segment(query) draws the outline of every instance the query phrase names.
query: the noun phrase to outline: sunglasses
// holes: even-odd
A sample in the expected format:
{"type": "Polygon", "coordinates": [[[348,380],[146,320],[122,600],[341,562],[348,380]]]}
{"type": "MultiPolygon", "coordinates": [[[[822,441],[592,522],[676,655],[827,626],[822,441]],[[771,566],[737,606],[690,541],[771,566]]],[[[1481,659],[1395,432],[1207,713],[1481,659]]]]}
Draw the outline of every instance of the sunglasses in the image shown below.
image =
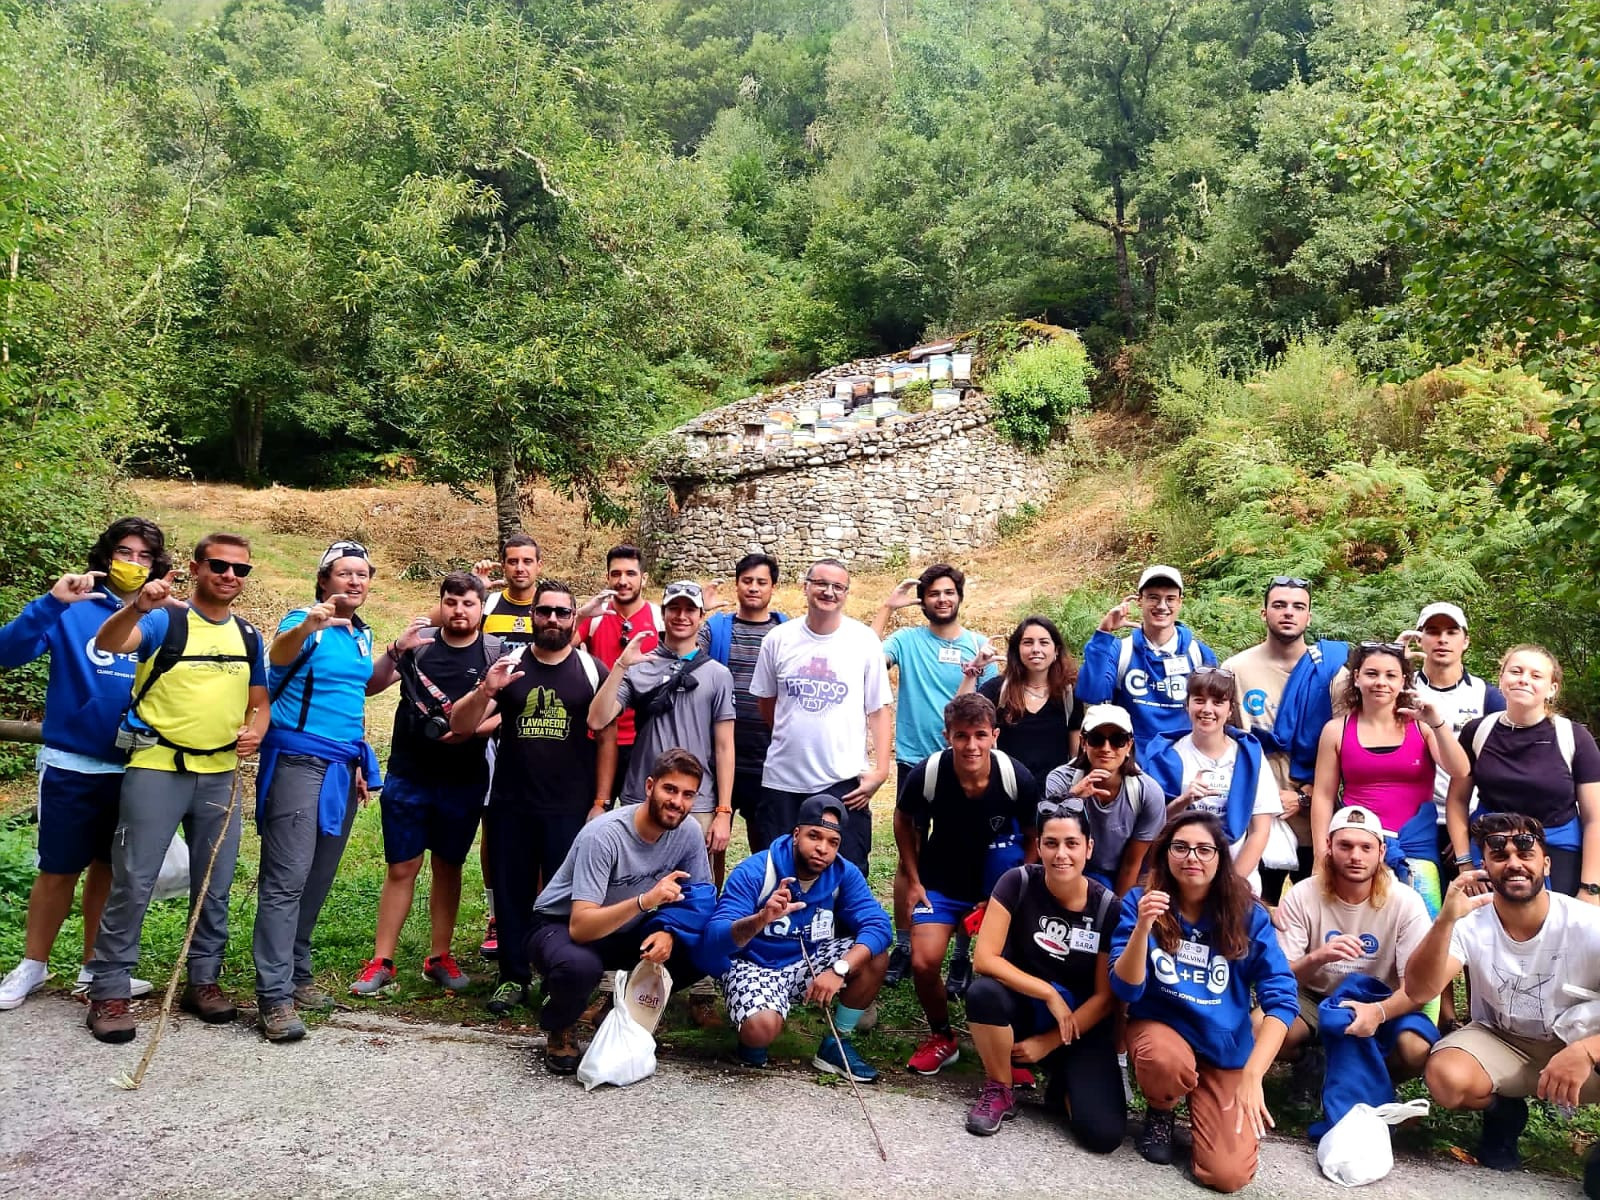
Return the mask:
{"type": "Polygon", "coordinates": [[[569,606],[537,605],[533,611],[536,616],[545,619],[567,620],[575,616],[576,608],[569,606]]]}
{"type": "Polygon", "coordinates": [[[1524,856],[1531,854],[1540,842],[1532,833],[1503,834],[1486,834],[1481,841],[1486,852],[1498,859],[1509,858],[1508,846],[1514,847],[1517,853],[1524,856]]]}
{"type": "Polygon", "coordinates": [[[1084,741],[1093,748],[1102,748],[1109,744],[1112,748],[1121,749],[1127,746],[1132,740],[1131,735],[1121,730],[1114,730],[1110,732],[1104,732],[1100,730],[1095,730],[1084,734],[1084,741]]]}
{"type": "Polygon", "coordinates": [[[1285,575],[1278,575],[1271,578],[1268,586],[1269,590],[1275,588],[1286,587],[1310,591],[1311,583],[1308,579],[1285,575]]]}
{"type": "Polygon", "coordinates": [[[1081,816],[1086,809],[1082,797],[1068,796],[1059,801],[1040,803],[1036,810],[1036,821],[1041,827],[1046,821],[1060,817],[1073,816],[1081,816]]]}
{"type": "Polygon", "coordinates": [[[1170,843],[1168,852],[1171,857],[1181,861],[1191,856],[1201,863],[1209,862],[1216,857],[1218,850],[1214,844],[1193,844],[1179,840],[1170,843]]]}
{"type": "Polygon", "coordinates": [[[238,563],[212,558],[204,559],[204,564],[213,575],[226,575],[230,572],[240,579],[248,577],[253,569],[252,563],[238,563]]]}
{"type": "Polygon", "coordinates": [[[1358,644],[1358,650],[1364,653],[1387,653],[1402,657],[1405,655],[1405,649],[1399,642],[1388,642],[1366,641],[1358,644]]]}
{"type": "Polygon", "coordinates": [[[1216,679],[1231,687],[1236,679],[1233,671],[1220,667],[1203,667],[1193,672],[1190,677],[1191,684],[1216,679]]]}

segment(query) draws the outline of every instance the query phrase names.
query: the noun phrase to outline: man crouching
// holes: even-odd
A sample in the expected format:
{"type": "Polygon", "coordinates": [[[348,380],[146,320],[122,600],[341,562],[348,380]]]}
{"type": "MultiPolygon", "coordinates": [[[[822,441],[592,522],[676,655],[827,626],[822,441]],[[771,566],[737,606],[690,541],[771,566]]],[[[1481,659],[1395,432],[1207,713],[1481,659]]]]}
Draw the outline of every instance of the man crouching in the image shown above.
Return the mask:
{"type": "Polygon", "coordinates": [[[879,1075],[855,1050],[850,1036],[882,987],[892,936],[890,921],[857,866],[838,857],[846,813],[842,801],[823,793],[803,801],[793,833],[777,839],[770,848],[744,859],[729,876],[706,932],[706,942],[731,948],[731,964],[719,981],[738,1035],[737,1058],[744,1066],[763,1067],[792,1005],[803,1000],[823,1005],[836,1002],[834,1022],[840,1037],[825,1036],[812,1062],[817,1069],[873,1083],[879,1075]]]}

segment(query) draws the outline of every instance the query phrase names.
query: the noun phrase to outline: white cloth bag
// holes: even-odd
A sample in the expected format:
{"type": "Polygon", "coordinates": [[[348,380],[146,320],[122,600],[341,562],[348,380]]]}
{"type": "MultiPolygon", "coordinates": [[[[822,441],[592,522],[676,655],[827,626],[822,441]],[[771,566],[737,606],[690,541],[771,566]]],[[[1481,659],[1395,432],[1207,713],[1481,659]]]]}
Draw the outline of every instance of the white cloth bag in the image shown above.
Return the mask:
{"type": "Polygon", "coordinates": [[[1430,1106],[1426,1099],[1375,1106],[1357,1103],[1322,1137],[1317,1146],[1317,1161],[1324,1174],[1334,1181],[1348,1187],[1364,1185],[1384,1178],[1393,1168],[1393,1155],[1389,1127],[1428,1114],[1430,1106]]]}
{"type": "Polygon", "coordinates": [[[603,1084],[627,1086],[649,1077],[656,1071],[656,1047],[653,1034],[636,1020],[626,999],[629,989],[629,972],[618,970],[614,978],[614,1003],[584,1055],[577,1071],[577,1078],[587,1092],[603,1084]]]}

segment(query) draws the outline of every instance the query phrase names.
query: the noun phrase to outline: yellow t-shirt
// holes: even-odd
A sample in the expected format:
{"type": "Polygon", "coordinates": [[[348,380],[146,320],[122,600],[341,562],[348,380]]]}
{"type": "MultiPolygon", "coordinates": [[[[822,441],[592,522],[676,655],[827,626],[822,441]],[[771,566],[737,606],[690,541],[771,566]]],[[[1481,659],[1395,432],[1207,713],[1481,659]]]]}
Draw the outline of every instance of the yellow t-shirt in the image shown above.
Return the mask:
{"type": "Polygon", "coordinates": [[[531,642],[534,638],[532,601],[522,605],[514,602],[503,591],[490,594],[480,626],[483,632],[498,637],[507,644],[531,642]]]}
{"type": "MultiPolygon", "coordinates": [[[[146,655],[137,668],[133,691],[137,694],[151,670],[169,620],[187,619],[188,631],[182,658],[163,674],[139,703],[135,718],[177,744],[202,749],[232,743],[247,714],[252,677],[259,684],[264,677],[264,666],[248,661],[246,641],[232,616],[216,625],[194,610],[179,611],[159,609],[139,622],[144,639],[140,653],[146,655]]],[[[235,770],[238,755],[231,749],[208,755],[185,754],[184,770],[205,774],[235,770]]],[[[128,766],[176,772],[175,751],[158,745],[133,751],[128,766]]]]}

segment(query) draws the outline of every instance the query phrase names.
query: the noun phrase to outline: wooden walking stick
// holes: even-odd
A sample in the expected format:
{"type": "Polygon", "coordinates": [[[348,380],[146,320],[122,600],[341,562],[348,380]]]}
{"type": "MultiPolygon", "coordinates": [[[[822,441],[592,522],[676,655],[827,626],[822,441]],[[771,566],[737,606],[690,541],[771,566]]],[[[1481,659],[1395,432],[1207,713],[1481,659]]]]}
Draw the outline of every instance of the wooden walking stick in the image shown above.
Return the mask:
{"type": "MultiPolygon", "coordinates": [[[[881,1160],[887,1162],[887,1155],[885,1147],[867,1108],[857,1083],[846,1061],[846,1067],[843,1073],[856,1099],[875,1142],[881,1160]]],[[[830,1005],[824,1002],[821,1007],[836,1044],[842,1044],[842,1039],[833,1018],[830,1005]]],[[[814,980],[818,973],[802,936],[798,941],[809,972],[814,980]]]]}

